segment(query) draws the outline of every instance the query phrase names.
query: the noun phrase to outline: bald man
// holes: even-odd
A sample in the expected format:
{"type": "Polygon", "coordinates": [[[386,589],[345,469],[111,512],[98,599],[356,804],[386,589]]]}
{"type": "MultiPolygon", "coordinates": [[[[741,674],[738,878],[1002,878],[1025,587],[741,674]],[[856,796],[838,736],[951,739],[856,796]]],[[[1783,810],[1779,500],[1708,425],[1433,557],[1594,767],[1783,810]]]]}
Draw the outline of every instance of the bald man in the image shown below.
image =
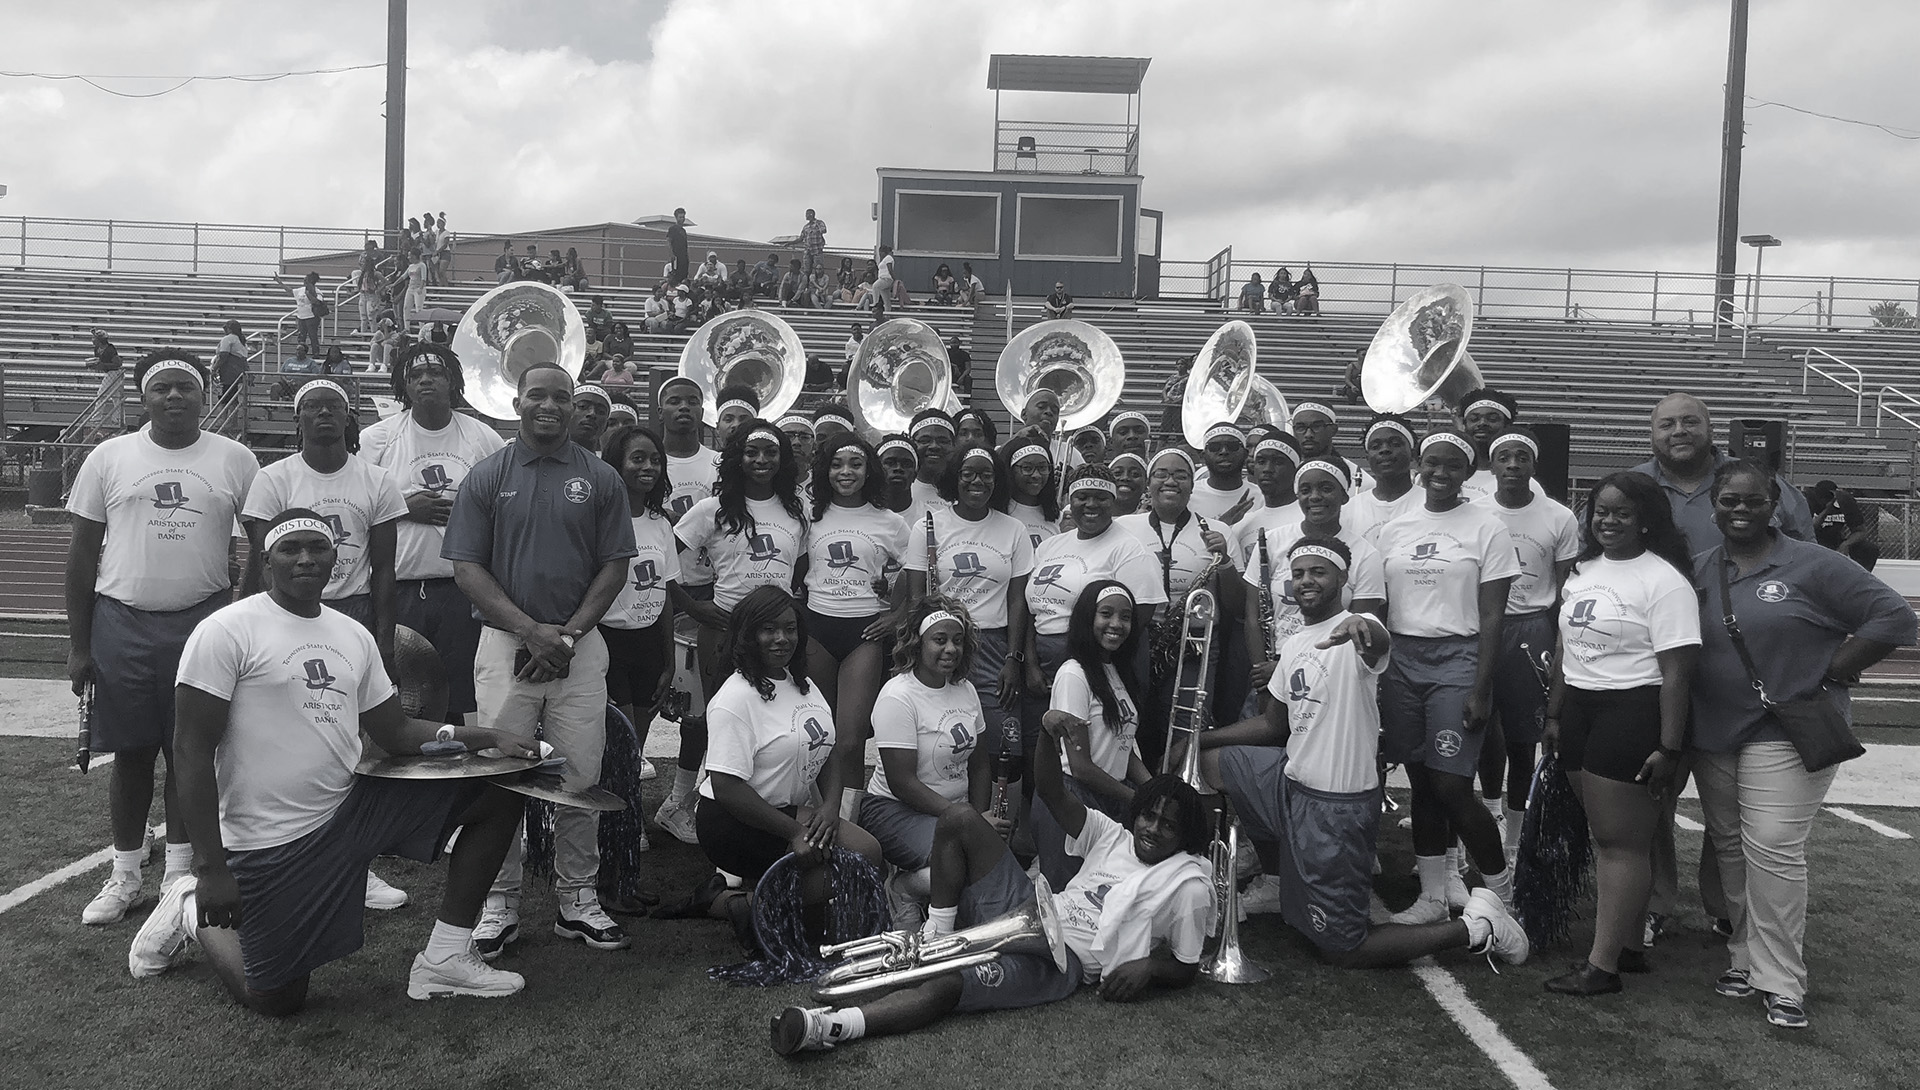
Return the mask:
{"type": "MultiPolygon", "coordinates": [[[[1713,445],[1713,424],[1709,408],[1692,394],[1676,393],[1663,398],[1652,411],[1650,439],[1653,459],[1632,468],[1658,482],[1668,496],[1676,522],[1685,533],[1692,551],[1697,554],[1721,545],[1721,534],[1714,522],[1710,486],[1715,469],[1729,458],[1713,445]]],[[[1774,525],[1789,536],[1801,540],[1812,540],[1813,525],[1811,511],[1799,491],[1783,475],[1779,477],[1781,497],[1774,525]]]]}

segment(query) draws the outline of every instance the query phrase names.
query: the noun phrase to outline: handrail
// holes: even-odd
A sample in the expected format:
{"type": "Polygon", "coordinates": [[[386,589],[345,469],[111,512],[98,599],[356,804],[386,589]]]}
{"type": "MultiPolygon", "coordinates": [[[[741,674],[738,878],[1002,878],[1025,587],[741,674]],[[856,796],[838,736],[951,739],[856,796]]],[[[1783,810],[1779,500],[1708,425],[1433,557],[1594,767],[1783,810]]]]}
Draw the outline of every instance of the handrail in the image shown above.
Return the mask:
{"type": "Polygon", "coordinates": [[[1891,415],[1919,431],[1920,421],[1895,409],[1887,408],[1885,403],[1888,395],[1890,394],[1920,409],[1920,399],[1887,384],[1878,390],[1876,398],[1876,412],[1875,435],[1880,434],[1882,414],[1891,415]]]}
{"type": "Polygon", "coordinates": [[[1741,330],[1741,358],[1746,359],[1752,323],[1751,316],[1746,309],[1738,303],[1728,299],[1718,301],[1713,321],[1716,330],[1723,324],[1741,330]],[[1724,308],[1725,314],[1719,312],[1724,308]]]}
{"type": "Polygon", "coordinates": [[[1816,374],[1856,394],[1856,428],[1862,424],[1865,383],[1864,373],[1857,367],[1838,358],[1826,351],[1818,348],[1808,348],[1803,354],[1802,395],[1808,394],[1810,374],[1816,374]],[[1834,373],[1812,362],[1812,358],[1816,354],[1851,372],[1855,378],[1855,384],[1851,386],[1834,373]]]}

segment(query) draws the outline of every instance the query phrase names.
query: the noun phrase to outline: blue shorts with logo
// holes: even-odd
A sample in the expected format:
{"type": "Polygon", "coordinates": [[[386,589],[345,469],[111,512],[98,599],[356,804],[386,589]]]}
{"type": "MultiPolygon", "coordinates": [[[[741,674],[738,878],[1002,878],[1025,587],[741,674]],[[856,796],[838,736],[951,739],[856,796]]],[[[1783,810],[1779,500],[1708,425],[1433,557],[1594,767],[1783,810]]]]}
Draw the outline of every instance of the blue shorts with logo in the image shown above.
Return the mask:
{"type": "Polygon", "coordinates": [[[1218,749],[1222,785],[1231,798],[1246,836],[1278,856],[1279,867],[1274,877],[1280,884],[1282,918],[1327,953],[1345,953],[1356,948],[1368,937],[1372,866],[1376,853],[1380,790],[1336,794],[1307,787],[1285,776],[1286,750],[1268,746],[1231,746],[1218,749]]]}
{"type": "MultiPolygon", "coordinates": [[[[1047,954],[1004,954],[995,960],[961,971],[963,993],[956,1009],[964,1011],[1007,1010],[1046,1004],[1067,998],[1077,989],[1082,975],[1082,964],[1069,948],[1066,972],[1062,972],[1047,954]]],[[[963,888],[957,907],[955,926],[959,930],[1001,918],[1034,901],[1037,891],[1010,851],[1003,852],[993,871],[963,888]]]]}
{"type": "Polygon", "coordinates": [[[1415,637],[1395,634],[1392,655],[1378,687],[1384,753],[1390,762],[1422,765],[1433,771],[1471,777],[1476,771],[1485,730],[1467,731],[1464,724],[1465,709],[1475,681],[1478,638],[1473,636],[1415,637]]]}

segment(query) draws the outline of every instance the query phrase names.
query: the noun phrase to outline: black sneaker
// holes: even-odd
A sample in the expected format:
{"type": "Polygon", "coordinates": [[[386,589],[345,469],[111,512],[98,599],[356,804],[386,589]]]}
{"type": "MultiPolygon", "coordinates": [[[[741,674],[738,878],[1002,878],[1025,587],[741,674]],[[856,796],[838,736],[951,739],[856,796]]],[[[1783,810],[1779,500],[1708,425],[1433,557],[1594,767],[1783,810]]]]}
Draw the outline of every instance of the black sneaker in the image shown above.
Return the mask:
{"type": "Polygon", "coordinates": [[[495,894],[488,897],[479,920],[473,930],[473,942],[475,950],[484,960],[490,961],[499,956],[505,947],[518,939],[518,920],[517,909],[508,906],[502,896],[495,894]]]}
{"type": "Polygon", "coordinates": [[[1766,1010],[1769,1023],[1777,1027],[1793,1029],[1803,1029],[1809,1027],[1809,1019],[1800,1001],[1792,997],[1780,994],[1769,993],[1766,1000],[1766,1010]]]}
{"type": "Polygon", "coordinates": [[[1751,982],[1749,970],[1730,968],[1717,978],[1714,988],[1717,994],[1724,997],[1738,999],[1750,997],[1754,994],[1755,989],[1751,982]]]}
{"type": "Polygon", "coordinates": [[[630,939],[601,907],[595,890],[584,889],[576,892],[571,902],[563,902],[553,932],[559,937],[578,940],[595,949],[612,950],[624,949],[630,945],[630,939]]]}
{"type": "Polygon", "coordinates": [[[1713,918],[1711,925],[1711,930],[1714,935],[1724,938],[1731,938],[1733,934],[1732,920],[1725,918],[1713,918]]]}

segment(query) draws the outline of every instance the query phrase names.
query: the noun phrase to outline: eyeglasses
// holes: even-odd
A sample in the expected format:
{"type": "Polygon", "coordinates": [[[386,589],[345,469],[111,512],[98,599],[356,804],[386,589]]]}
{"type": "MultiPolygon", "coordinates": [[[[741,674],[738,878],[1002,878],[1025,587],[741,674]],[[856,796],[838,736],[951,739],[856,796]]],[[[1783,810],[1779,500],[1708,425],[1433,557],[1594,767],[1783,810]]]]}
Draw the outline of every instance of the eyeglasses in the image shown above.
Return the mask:
{"type": "Polygon", "coordinates": [[[1715,506],[1728,510],[1737,510],[1741,509],[1760,510],[1774,506],[1775,502],[1769,495],[1761,494],[1740,495],[1728,493],[1722,493],[1714,498],[1715,506]]]}

